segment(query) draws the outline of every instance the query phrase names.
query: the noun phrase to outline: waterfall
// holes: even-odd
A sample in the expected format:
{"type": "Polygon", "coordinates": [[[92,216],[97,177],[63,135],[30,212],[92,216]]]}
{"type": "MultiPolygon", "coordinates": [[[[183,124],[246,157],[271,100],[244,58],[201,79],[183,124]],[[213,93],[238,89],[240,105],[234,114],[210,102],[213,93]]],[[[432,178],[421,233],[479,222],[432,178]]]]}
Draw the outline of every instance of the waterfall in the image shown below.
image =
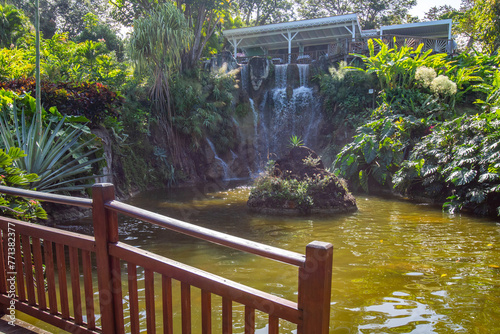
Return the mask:
{"type": "Polygon", "coordinates": [[[276,89],[281,89],[286,88],[287,80],[287,76],[288,64],[283,64],[285,65],[275,65],[275,85],[276,89]]]}
{"type": "Polygon", "coordinates": [[[299,76],[300,86],[302,87],[306,87],[307,85],[307,79],[309,75],[309,64],[297,64],[297,65],[299,72],[299,76]]]}
{"type": "Polygon", "coordinates": [[[248,92],[249,74],[249,69],[247,64],[244,64],[241,69],[241,87],[243,91],[248,92]]]}
{"type": "Polygon", "coordinates": [[[319,100],[313,96],[313,89],[307,86],[307,79],[309,75],[309,64],[297,64],[299,87],[290,87],[291,83],[288,77],[296,69],[288,67],[294,65],[275,65],[275,84],[274,88],[265,93],[258,108],[255,104],[254,100],[250,99],[250,105],[253,113],[254,137],[253,141],[257,159],[256,164],[262,169],[268,159],[275,160],[287,151],[290,137],[294,135],[300,136],[307,146],[314,148],[317,141],[317,133],[321,119],[320,106],[319,100]]]}
{"type": "Polygon", "coordinates": [[[214,144],[207,138],[206,137],[206,141],[214,154],[215,161],[216,159],[221,167],[222,167],[223,171],[223,180],[228,180],[229,178],[229,173],[230,173],[228,165],[217,155],[214,144]]]}

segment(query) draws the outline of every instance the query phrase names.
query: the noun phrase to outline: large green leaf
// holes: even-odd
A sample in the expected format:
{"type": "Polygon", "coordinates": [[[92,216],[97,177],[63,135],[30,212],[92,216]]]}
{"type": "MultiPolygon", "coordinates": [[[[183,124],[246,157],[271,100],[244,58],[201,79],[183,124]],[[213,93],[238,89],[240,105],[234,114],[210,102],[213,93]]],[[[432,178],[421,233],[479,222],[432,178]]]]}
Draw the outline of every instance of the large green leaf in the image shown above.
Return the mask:
{"type": "Polygon", "coordinates": [[[67,125],[65,117],[55,122],[49,120],[41,132],[35,127],[38,114],[34,114],[30,124],[26,123],[26,118],[23,110],[20,121],[18,117],[18,112],[15,105],[10,111],[5,108],[0,116],[0,145],[12,152],[12,156],[18,158],[13,163],[19,168],[30,174],[38,174],[39,180],[32,179],[30,187],[38,190],[54,192],[72,190],[81,190],[91,186],[88,182],[102,175],[93,175],[91,166],[105,159],[99,153],[99,143],[93,135],[86,141],[81,139],[85,133],[78,127],[67,125]],[[22,155],[23,150],[26,154],[22,155]]]}

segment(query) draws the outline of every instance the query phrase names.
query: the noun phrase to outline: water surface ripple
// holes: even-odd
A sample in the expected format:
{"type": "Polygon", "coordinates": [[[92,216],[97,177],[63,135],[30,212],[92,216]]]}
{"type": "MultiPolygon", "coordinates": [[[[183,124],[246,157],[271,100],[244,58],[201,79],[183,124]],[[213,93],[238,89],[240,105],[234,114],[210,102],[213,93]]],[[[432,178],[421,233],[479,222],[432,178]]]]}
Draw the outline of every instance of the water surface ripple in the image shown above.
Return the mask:
{"type": "MultiPolygon", "coordinates": [[[[183,188],[143,194],[131,200],[131,204],[196,224],[263,243],[303,253],[307,244],[316,239],[334,244],[334,259],[331,308],[331,333],[500,333],[500,270],[494,266],[500,264],[500,225],[497,221],[466,216],[450,216],[433,207],[398,200],[367,196],[357,196],[359,212],[331,217],[271,217],[249,213],[245,207],[249,189],[242,187],[219,191],[216,185],[196,188],[183,188]]],[[[121,240],[125,242],[271,293],[296,301],[297,270],[293,267],[204,242],[131,219],[122,219],[120,226],[121,240]]],[[[281,322],[283,333],[295,332],[290,324],[281,322]]],[[[243,331],[243,322],[236,322],[235,334],[243,331]]],[[[259,323],[260,333],[266,333],[264,318],[259,323]]],[[[234,307],[235,316],[243,312],[243,308],[234,307]]],[[[200,328],[193,328],[196,334],[200,328]]]]}

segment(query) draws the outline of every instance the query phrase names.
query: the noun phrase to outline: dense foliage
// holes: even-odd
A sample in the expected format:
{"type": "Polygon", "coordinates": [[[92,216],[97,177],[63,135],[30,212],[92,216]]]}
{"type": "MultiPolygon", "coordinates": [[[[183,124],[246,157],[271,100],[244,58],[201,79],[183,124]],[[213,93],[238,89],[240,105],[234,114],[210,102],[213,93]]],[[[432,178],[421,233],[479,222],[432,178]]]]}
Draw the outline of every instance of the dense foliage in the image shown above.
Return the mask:
{"type": "MultiPolygon", "coordinates": [[[[297,209],[303,213],[309,213],[313,207],[318,208],[325,191],[327,192],[327,197],[334,198],[342,198],[348,193],[345,181],[336,177],[332,174],[326,175],[320,175],[306,176],[302,178],[288,177],[283,175],[277,176],[274,170],[274,161],[269,161],[266,171],[257,178],[254,183],[249,197],[249,201],[257,200],[270,202],[276,207],[281,207],[289,205],[290,208],[297,209]],[[337,191],[332,193],[331,191],[337,191]]],[[[304,165],[311,164],[311,159],[303,159],[304,165]]]]}
{"type": "MultiPolygon", "coordinates": [[[[37,174],[29,173],[17,167],[14,162],[27,156],[20,148],[13,147],[6,151],[0,148],[0,185],[25,189],[29,188],[30,183],[36,181],[38,178],[37,174]]],[[[38,201],[34,200],[30,200],[18,197],[7,195],[0,193],[0,212],[4,215],[25,221],[29,221],[37,218],[44,219],[48,218],[45,212],[38,201]]]]}
{"type": "Polygon", "coordinates": [[[53,108],[52,114],[45,113],[42,132],[37,130],[37,118],[41,116],[35,112],[35,102],[33,97],[25,96],[20,98],[11,92],[0,91],[1,102],[0,125],[0,147],[8,152],[15,148],[19,148],[27,154],[17,159],[12,164],[28,173],[39,175],[36,179],[30,180],[29,188],[47,192],[80,191],[91,186],[88,182],[98,177],[97,163],[103,161],[102,153],[99,142],[94,135],[90,134],[88,128],[81,124],[66,122],[66,117],[59,118],[60,114],[53,108]]]}
{"type": "MultiPolygon", "coordinates": [[[[56,34],[50,39],[41,39],[41,75],[43,79],[53,82],[98,82],[119,90],[125,83],[129,75],[126,64],[118,61],[115,52],[110,52],[107,48],[105,41],[94,42],[90,40],[78,43],[68,40],[68,36],[64,34],[56,34]]],[[[24,37],[24,45],[17,48],[0,50],[0,80],[4,81],[26,77],[34,77],[35,69],[34,59],[35,55],[35,40],[33,35],[29,34],[24,37]]]]}
{"type": "Polygon", "coordinates": [[[478,214],[487,214],[500,213],[500,111],[472,116],[463,116],[441,124],[428,135],[416,144],[409,159],[402,164],[402,168],[397,172],[394,179],[396,188],[406,194],[416,196],[422,196],[440,201],[448,200],[444,206],[452,212],[456,212],[463,208],[478,214]]]}
{"type": "Polygon", "coordinates": [[[176,76],[173,81],[172,90],[172,94],[174,102],[175,113],[173,117],[173,126],[181,133],[190,137],[191,144],[194,148],[198,148],[204,143],[200,142],[207,136],[211,137],[218,152],[227,152],[234,146],[236,138],[233,124],[231,103],[235,89],[234,73],[227,73],[223,70],[218,73],[213,75],[209,75],[196,71],[192,71],[189,75],[186,73],[182,76],[176,76]]]}
{"type": "Polygon", "coordinates": [[[491,214],[497,211],[500,188],[500,174],[498,158],[498,116],[500,77],[498,66],[499,56],[477,55],[464,54],[450,59],[446,55],[423,53],[419,47],[415,50],[405,47],[392,49],[377,41],[380,46],[378,53],[374,52],[374,43],[370,44],[370,55],[360,56],[364,63],[359,70],[377,75],[380,92],[377,101],[379,105],[372,113],[366,123],[358,128],[352,142],[346,145],[337,156],[334,167],[339,175],[348,179],[353,188],[368,191],[383,188],[389,190],[395,185],[397,190],[409,196],[423,196],[434,201],[445,203],[444,207],[453,212],[463,208],[482,214],[491,214]]]}
{"type": "MultiPolygon", "coordinates": [[[[115,92],[111,90],[106,86],[99,83],[77,83],[73,82],[53,83],[46,81],[41,81],[41,96],[44,105],[56,107],[59,112],[63,114],[75,116],[85,116],[94,126],[104,122],[107,117],[115,118],[119,116],[119,108],[124,100],[115,92]]],[[[34,95],[35,89],[35,80],[32,78],[21,78],[5,82],[0,82],[0,89],[11,91],[20,95],[27,93],[34,95]]]]}

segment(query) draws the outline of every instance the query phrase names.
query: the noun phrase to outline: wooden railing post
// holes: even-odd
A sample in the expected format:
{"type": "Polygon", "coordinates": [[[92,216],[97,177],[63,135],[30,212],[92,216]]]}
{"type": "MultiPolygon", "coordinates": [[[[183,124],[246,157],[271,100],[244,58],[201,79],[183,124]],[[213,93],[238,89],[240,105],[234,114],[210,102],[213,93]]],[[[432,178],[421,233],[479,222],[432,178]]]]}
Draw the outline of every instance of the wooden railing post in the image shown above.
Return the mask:
{"type": "Polygon", "coordinates": [[[332,263],[333,246],[329,243],[315,241],[307,245],[306,250],[306,258],[304,266],[299,268],[298,299],[298,307],[303,313],[303,321],[298,327],[298,334],[328,334],[329,330],[330,303],[331,295],[332,263]]]}
{"type": "Polygon", "coordinates": [[[99,183],[92,186],[92,195],[93,199],[92,212],[94,232],[96,247],[96,255],[99,295],[99,299],[101,314],[101,324],[103,333],[115,333],[115,312],[113,298],[112,273],[111,270],[111,261],[108,249],[108,243],[116,243],[118,239],[117,213],[105,209],[104,204],[115,199],[114,185],[107,183],[99,183]]]}

